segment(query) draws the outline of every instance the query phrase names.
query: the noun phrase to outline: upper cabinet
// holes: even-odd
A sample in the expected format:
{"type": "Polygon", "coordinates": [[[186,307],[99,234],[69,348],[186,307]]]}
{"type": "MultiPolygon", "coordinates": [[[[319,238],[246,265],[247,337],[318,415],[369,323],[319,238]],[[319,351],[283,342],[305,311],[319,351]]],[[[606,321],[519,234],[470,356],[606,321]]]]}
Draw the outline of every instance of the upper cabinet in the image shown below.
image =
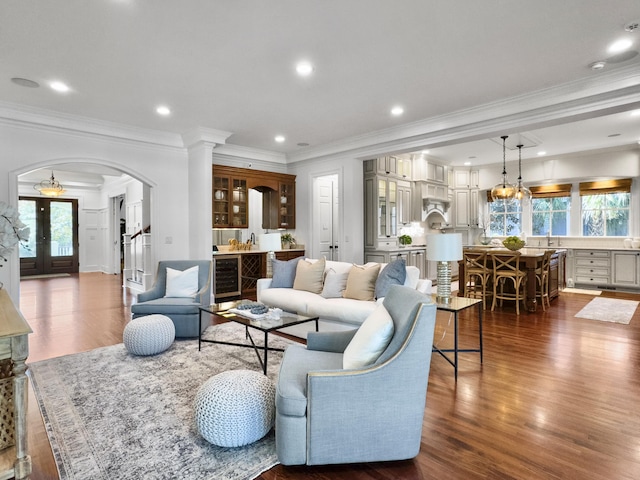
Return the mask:
{"type": "Polygon", "coordinates": [[[479,174],[478,170],[459,169],[454,169],[451,173],[451,177],[453,182],[454,212],[454,224],[456,228],[474,228],[478,226],[479,222],[479,174]]]}
{"type": "Polygon", "coordinates": [[[261,192],[263,196],[263,212],[262,225],[264,229],[295,229],[296,209],[295,175],[223,166],[213,165],[213,215],[212,224],[214,228],[248,228],[249,219],[248,196],[248,189],[254,189],[261,192]]]}
{"type": "Polygon", "coordinates": [[[246,179],[240,178],[233,176],[219,176],[213,175],[213,227],[226,227],[247,228],[248,224],[248,191],[246,179]]]}

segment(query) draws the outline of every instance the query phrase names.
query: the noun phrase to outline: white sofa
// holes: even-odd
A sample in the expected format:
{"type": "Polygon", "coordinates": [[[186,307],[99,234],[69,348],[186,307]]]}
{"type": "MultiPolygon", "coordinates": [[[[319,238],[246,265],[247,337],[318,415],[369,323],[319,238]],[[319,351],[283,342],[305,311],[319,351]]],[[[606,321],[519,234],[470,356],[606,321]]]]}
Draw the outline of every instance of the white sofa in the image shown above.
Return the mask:
{"type": "MultiPolygon", "coordinates": [[[[348,298],[325,298],[319,294],[291,288],[271,288],[272,278],[264,278],[257,281],[257,300],[270,307],[309,316],[319,316],[320,331],[358,328],[382,300],[373,301],[359,300],[348,298]]],[[[419,279],[419,268],[407,265],[405,285],[427,294],[431,293],[432,281],[427,279],[419,279]]],[[[330,270],[339,273],[347,272],[353,265],[352,263],[331,261],[326,261],[325,274],[330,270]]],[[[285,332],[306,338],[306,332],[315,327],[310,322],[296,328],[284,329],[285,332]]],[[[380,264],[380,272],[381,272],[386,264],[380,264]]]]}

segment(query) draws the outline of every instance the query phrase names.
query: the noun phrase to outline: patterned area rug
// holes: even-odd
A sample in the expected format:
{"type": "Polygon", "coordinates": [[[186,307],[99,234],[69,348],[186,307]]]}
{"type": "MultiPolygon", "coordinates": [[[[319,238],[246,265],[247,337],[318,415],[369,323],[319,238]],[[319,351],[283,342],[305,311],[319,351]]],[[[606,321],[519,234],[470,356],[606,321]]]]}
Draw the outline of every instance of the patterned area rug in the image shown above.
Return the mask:
{"type": "Polygon", "coordinates": [[[603,297],[597,297],[592,300],[581,310],[574,317],[625,324],[629,324],[639,303],[638,301],[615,299],[603,297]]]}
{"type": "MultiPolygon", "coordinates": [[[[143,358],[130,355],[122,344],[29,364],[30,374],[61,479],[65,480],[160,479],[252,479],[277,464],[273,430],[263,439],[246,447],[226,448],[214,446],[199,436],[195,428],[192,403],[199,386],[212,376],[223,371],[235,369],[262,370],[253,349],[204,343],[199,353],[197,340],[178,340],[165,353],[143,358]]],[[[244,328],[236,324],[229,323],[207,328],[205,338],[244,343],[244,328]]],[[[275,381],[283,353],[269,352],[268,377],[275,381]]],[[[269,346],[284,348],[292,342],[270,334],[269,346]]],[[[263,338],[261,333],[253,337],[258,341],[263,338]]]]}

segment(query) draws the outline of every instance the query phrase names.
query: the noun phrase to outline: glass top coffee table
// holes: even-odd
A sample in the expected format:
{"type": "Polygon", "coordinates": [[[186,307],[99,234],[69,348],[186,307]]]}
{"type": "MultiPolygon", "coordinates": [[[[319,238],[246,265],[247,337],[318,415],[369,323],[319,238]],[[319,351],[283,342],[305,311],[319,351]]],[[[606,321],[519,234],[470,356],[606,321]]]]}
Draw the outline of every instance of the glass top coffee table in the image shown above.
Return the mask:
{"type": "Polygon", "coordinates": [[[202,342],[236,346],[248,348],[253,348],[257,356],[264,373],[266,375],[267,367],[268,351],[284,351],[280,348],[273,348],[268,346],[269,333],[290,326],[315,321],[315,328],[318,332],[318,317],[306,316],[288,312],[282,312],[279,319],[264,317],[257,319],[253,319],[235,312],[229,311],[248,301],[242,300],[208,305],[210,306],[199,307],[199,332],[202,332],[203,313],[208,313],[225,320],[234,322],[245,326],[245,334],[250,343],[236,343],[205,339],[202,338],[202,333],[199,334],[198,343],[198,350],[200,351],[202,342]],[[264,340],[263,345],[257,345],[251,335],[249,328],[261,331],[264,335],[264,340]],[[259,355],[262,350],[263,356],[259,355]]]}

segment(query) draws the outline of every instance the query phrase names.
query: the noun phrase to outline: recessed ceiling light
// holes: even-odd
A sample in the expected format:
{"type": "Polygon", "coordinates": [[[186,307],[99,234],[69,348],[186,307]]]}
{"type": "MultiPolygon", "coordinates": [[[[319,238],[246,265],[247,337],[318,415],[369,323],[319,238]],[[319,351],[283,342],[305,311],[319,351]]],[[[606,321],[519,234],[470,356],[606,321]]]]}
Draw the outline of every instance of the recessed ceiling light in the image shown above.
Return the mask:
{"type": "Polygon", "coordinates": [[[159,106],[156,108],[156,112],[161,115],[166,116],[170,115],[171,114],[171,110],[166,106],[159,106]]]}
{"type": "Polygon", "coordinates": [[[422,150],[422,152],[420,153],[427,155],[425,154],[429,154],[430,150],[422,150]]]}
{"type": "Polygon", "coordinates": [[[619,133],[614,133],[616,134],[611,134],[607,136],[610,138],[621,136],[621,134],[619,133]]]}
{"type": "Polygon", "coordinates": [[[391,114],[395,116],[399,116],[403,114],[404,110],[403,107],[399,106],[396,106],[391,109],[391,114]]]}
{"type": "Polygon", "coordinates": [[[591,63],[589,66],[591,69],[595,71],[603,69],[606,65],[606,62],[604,61],[598,61],[591,63]]]}
{"type": "Polygon", "coordinates": [[[301,76],[308,76],[312,73],[314,69],[312,64],[308,62],[304,61],[305,62],[301,62],[296,65],[296,72],[301,76]]]}
{"type": "Polygon", "coordinates": [[[32,80],[26,79],[27,78],[13,77],[15,78],[11,78],[11,81],[16,84],[24,87],[33,88],[38,88],[40,85],[36,82],[32,80]]]}
{"type": "Polygon", "coordinates": [[[617,41],[611,44],[608,48],[608,52],[611,53],[618,53],[626,50],[632,46],[633,42],[629,39],[625,38],[617,41]]]}
{"type": "Polygon", "coordinates": [[[547,152],[545,151],[541,151],[537,152],[538,157],[539,156],[543,156],[546,155],[547,152]]]}
{"type": "Polygon", "coordinates": [[[464,164],[464,166],[469,166],[473,163],[469,161],[465,161],[464,164]]]}
{"type": "Polygon", "coordinates": [[[636,110],[635,110],[631,112],[631,116],[640,116],[640,109],[636,110]]]}
{"type": "Polygon", "coordinates": [[[297,143],[297,146],[302,147],[306,147],[310,145],[309,143],[304,142],[301,142],[297,143]]]}
{"type": "Polygon", "coordinates": [[[71,89],[64,83],[59,81],[55,81],[50,83],[50,87],[54,90],[61,93],[65,93],[69,91],[71,89]]]}
{"type": "Polygon", "coordinates": [[[281,143],[285,141],[285,137],[281,135],[277,135],[274,139],[276,142],[281,143]]]}

